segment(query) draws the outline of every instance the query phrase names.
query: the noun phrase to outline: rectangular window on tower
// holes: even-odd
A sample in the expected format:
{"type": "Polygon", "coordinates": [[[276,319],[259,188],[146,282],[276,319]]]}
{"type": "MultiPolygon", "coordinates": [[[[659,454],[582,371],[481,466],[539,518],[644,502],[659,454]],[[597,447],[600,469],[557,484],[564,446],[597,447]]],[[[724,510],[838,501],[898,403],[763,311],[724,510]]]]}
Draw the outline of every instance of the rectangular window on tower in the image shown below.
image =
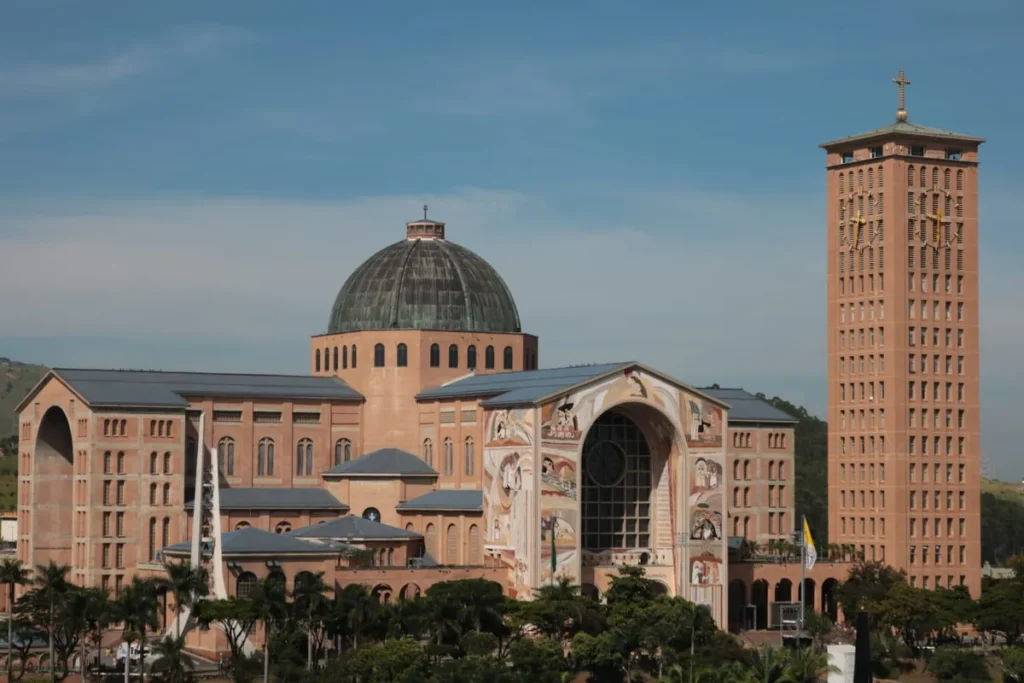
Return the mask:
{"type": "Polygon", "coordinates": [[[949,160],[961,160],[962,155],[962,151],[960,149],[948,148],[945,151],[945,158],[949,160]]]}

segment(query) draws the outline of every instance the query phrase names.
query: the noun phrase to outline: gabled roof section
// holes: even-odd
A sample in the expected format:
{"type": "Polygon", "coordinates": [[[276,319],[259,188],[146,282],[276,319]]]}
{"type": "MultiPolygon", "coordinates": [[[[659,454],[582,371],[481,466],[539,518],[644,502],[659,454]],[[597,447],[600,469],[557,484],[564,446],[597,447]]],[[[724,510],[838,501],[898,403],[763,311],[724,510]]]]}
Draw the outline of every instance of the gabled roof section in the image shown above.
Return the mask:
{"type": "Polygon", "coordinates": [[[862,142],[876,138],[901,136],[964,142],[979,144],[984,143],[986,139],[907,122],[898,122],[869,131],[849,136],[821,144],[821,148],[828,149],[856,142],[862,142]]]}
{"type": "Polygon", "coordinates": [[[457,490],[449,489],[433,491],[413,499],[397,504],[396,509],[402,511],[456,511],[477,512],[482,511],[483,492],[479,490],[457,490]]]}
{"type": "Polygon", "coordinates": [[[369,520],[358,516],[346,515],[329,522],[313,525],[291,532],[290,536],[297,538],[320,539],[334,540],[348,543],[362,541],[387,540],[409,540],[423,538],[420,534],[369,520]]]}
{"type": "MultiPolygon", "coordinates": [[[[641,370],[695,394],[702,395],[699,391],[671,377],[637,362],[584,365],[550,369],[475,375],[424,391],[417,395],[417,400],[428,400],[470,398],[485,398],[481,405],[488,408],[501,408],[540,404],[576,389],[632,368],[641,370]]],[[[727,406],[713,397],[705,396],[714,402],[727,406]]]]}
{"type": "MultiPolygon", "coordinates": [[[[335,555],[338,551],[337,547],[304,541],[289,534],[278,534],[254,528],[246,528],[222,534],[222,549],[223,556],[242,555],[307,554],[316,555],[335,555]]],[[[177,555],[189,554],[191,550],[191,542],[183,542],[163,548],[162,554],[177,555]]]]}
{"type": "Polygon", "coordinates": [[[323,477],[376,476],[412,476],[437,477],[438,473],[417,456],[403,450],[394,448],[383,448],[364,455],[349,462],[338,465],[323,473],[323,477]]]}
{"type": "Polygon", "coordinates": [[[183,410],[188,405],[187,396],[213,396],[229,398],[255,397],[285,399],[346,400],[363,400],[363,396],[338,378],[290,375],[245,374],[54,368],[19,405],[19,412],[50,376],[56,376],[91,407],[139,407],[183,410]]]}
{"type": "Polygon", "coordinates": [[[760,398],[742,389],[728,388],[721,389],[703,388],[702,392],[727,403],[729,407],[728,420],[730,424],[737,422],[758,422],[797,423],[799,419],[777,408],[760,398]]]}
{"type": "MultiPolygon", "coordinates": [[[[350,508],[339,500],[324,488],[271,488],[255,487],[253,488],[220,488],[220,506],[222,510],[240,509],[317,510],[327,510],[345,512],[350,508]]],[[[191,510],[194,506],[194,501],[187,501],[186,508],[191,510]]]]}

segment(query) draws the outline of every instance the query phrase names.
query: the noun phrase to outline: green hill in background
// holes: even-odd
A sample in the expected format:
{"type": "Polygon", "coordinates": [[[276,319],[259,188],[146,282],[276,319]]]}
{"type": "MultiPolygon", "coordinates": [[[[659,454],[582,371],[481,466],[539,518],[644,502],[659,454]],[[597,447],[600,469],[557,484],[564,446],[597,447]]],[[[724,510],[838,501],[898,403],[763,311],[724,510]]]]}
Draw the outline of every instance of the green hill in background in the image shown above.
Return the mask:
{"type": "Polygon", "coordinates": [[[8,457],[0,458],[0,511],[12,511],[16,509],[17,479],[17,438],[18,426],[15,408],[46,372],[47,368],[40,365],[20,363],[0,356],[0,448],[8,457]]]}

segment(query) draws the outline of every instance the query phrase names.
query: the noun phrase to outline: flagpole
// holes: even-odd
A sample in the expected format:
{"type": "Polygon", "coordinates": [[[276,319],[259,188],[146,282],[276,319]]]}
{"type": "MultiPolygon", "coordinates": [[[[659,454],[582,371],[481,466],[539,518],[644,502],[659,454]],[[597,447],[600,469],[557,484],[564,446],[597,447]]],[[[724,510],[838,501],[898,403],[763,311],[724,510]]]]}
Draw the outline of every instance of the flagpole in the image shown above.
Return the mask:
{"type": "Polygon", "coordinates": [[[800,537],[801,535],[801,562],[800,560],[801,571],[800,584],[798,594],[800,600],[799,621],[798,644],[802,644],[802,636],[804,628],[804,622],[806,598],[805,592],[806,588],[805,577],[806,567],[807,549],[806,520],[804,516],[801,516],[800,537]]]}

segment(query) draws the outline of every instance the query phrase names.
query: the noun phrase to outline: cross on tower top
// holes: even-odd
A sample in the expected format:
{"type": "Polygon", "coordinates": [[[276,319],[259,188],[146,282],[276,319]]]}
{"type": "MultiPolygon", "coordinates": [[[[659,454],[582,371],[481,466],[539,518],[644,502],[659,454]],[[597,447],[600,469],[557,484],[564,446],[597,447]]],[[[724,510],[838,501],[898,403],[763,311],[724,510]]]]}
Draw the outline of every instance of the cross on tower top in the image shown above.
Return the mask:
{"type": "Polygon", "coordinates": [[[892,79],[892,82],[898,85],[899,94],[898,109],[896,115],[897,121],[902,122],[907,121],[908,115],[905,106],[905,87],[913,82],[905,78],[904,70],[900,69],[896,78],[892,79]]]}
{"type": "Polygon", "coordinates": [[[423,205],[424,220],[427,220],[428,205],[426,204],[423,205]]]}

